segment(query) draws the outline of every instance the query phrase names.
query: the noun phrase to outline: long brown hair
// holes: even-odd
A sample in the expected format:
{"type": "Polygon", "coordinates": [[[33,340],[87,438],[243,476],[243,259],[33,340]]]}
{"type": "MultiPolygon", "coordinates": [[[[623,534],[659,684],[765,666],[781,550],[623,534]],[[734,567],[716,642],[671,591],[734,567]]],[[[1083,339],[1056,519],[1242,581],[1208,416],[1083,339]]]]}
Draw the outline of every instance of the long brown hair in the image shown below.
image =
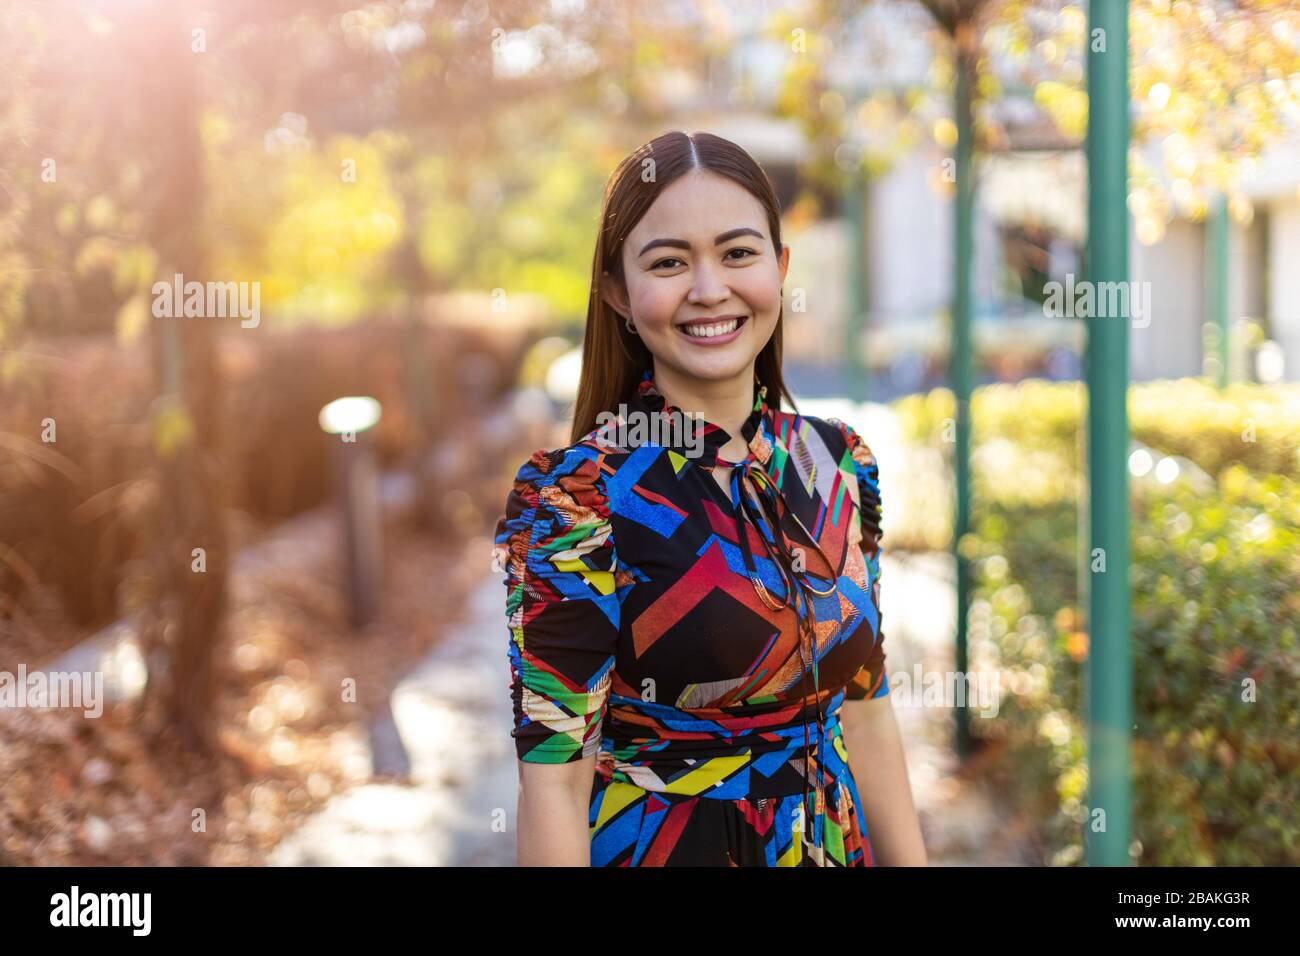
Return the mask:
{"type": "MultiPolygon", "coordinates": [[[[674,130],[656,137],[621,160],[607,183],[593,265],[591,290],[582,356],[582,366],[570,440],[575,443],[597,427],[600,412],[614,412],[638,383],[642,369],[651,367],[652,356],[638,335],[627,331],[624,320],[604,301],[600,289],[601,277],[606,271],[619,282],[625,281],[621,253],[624,240],[667,185],[694,169],[707,169],[737,182],[764,204],[776,254],[781,256],[780,209],[773,185],[764,170],[745,150],[729,140],[704,132],[688,133],[674,130]],[[654,169],[650,178],[642,174],[647,167],[654,169]]],[[[767,402],[771,408],[778,409],[783,399],[794,407],[782,375],[783,303],[773,334],[755,360],[756,378],[767,387],[767,402]]]]}

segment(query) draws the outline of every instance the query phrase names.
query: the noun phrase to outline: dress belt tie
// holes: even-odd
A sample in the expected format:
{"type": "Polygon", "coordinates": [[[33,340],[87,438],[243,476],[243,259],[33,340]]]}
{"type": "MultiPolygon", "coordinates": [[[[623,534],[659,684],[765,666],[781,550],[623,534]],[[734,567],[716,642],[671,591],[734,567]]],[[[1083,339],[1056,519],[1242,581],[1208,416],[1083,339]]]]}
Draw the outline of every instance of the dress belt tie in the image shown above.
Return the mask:
{"type": "Polygon", "coordinates": [[[781,492],[762,465],[757,460],[731,464],[730,487],[739,544],[748,574],[757,594],[770,610],[779,611],[789,608],[792,594],[800,628],[799,641],[802,681],[806,684],[808,667],[803,655],[804,635],[809,636],[814,703],[817,713],[819,759],[816,785],[812,784],[808,761],[809,742],[806,692],[803,701],[805,752],[804,834],[814,847],[823,847],[825,822],[825,755],[821,752],[826,740],[820,697],[815,610],[811,597],[832,595],[836,589],[834,568],[816,540],[787,504],[781,492]],[[805,561],[803,571],[788,548],[782,525],[782,514],[787,512],[822,559],[831,577],[831,584],[827,590],[819,590],[808,580],[805,561]],[[782,580],[784,591],[778,604],[759,577],[745,528],[746,522],[754,526],[782,580]],[[809,794],[813,797],[811,814],[820,821],[816,833],[809,818],[809,794]],[[746,478],[757,493],[757,506],[745,491],[746,478]]]}

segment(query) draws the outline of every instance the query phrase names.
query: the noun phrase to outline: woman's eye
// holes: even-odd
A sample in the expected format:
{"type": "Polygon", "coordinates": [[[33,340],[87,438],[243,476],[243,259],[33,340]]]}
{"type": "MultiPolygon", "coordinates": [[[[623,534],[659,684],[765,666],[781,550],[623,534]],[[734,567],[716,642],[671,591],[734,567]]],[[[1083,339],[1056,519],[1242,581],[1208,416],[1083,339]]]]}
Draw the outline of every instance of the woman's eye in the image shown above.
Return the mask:
{"type": "MultiPolygon", "coordinates": [[[[682,260],[677,257],[670,257],[656,261],[652,266],[652,270],[665,267],[676,268],[671,264],[675,263],[682,264],[682,260]]],[[[729,250],[726,254],[728,257],[737,252],[747,254],[744,256],[735,258],[730,261],[740,261],[740,259],[751,257],[758,255],[754,251],[743,247],[739,247],[729,250]]]]}

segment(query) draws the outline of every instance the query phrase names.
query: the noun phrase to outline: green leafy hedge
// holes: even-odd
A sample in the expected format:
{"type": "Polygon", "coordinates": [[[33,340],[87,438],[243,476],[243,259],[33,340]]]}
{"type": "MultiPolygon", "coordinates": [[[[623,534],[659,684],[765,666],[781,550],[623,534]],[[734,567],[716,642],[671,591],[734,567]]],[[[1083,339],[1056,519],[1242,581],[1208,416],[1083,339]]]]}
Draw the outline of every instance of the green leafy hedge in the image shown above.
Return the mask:
{"type": "MultiPolygon", "coordinates": [[[[1300,527],[1300,482],[1285,474],[1257,474],[1228,458],[1230,451],[1255,463],[1288,460],[1247,443],[1222,441],[1223,429],[1198,446],[1191,432],[1178,449],[1174,391],[1160,388],[1170,419],[1148,443],[1192,457],[1218,473],[1211,492],[1188,483],[1133,482],[1132,568],[1134,669],[1134,831],[1138,862],[1151,865],[1260,865],[1300,863],[1300,527]]],[[[970,616],[972,668],[999,668],[1005,697],[996,719],[972,721],[974,733],[996,744],[993,772],[1037,825],[1036,837],[1046,858],[1056,864],[1080,863],[1087,820],[1087,755],[1082,676],[1089,643],[1080,614],[1078,482],[1067,465],[1071,423],[1057,385],[1019,385],[1015,433],[1002,395],[975,404],[976,427],[985,424],[984,482],[978,472],[973,531],[961,549],[974,562],[976,585],[970,616]],[[1034,471],[1050,461],[1047,475],[1034,471]]],[[[1194,426],[1199,413],[1193,388],[1183,414],[1194,426]]],[[[1259,413],[1274,438],[1288,425],[1259,413]]],[[[1273,407],[1284,400],[1260,396],[1258,407],[1273,407]]],[[[937,405],[933,394],[922,400],[925,416],[937,405]]]]}
{"type": "MultiPolygon", "coordinates": [[[[1164,454],[1188,458],[1212,475],[1237,462],[1256,471],[1300,479],[1300,385],[1235,384],[1221,391],[1195,377],[1174,381],[1143,382],[1130,387],[1127,419],[1134,439],[1164,454]]],[[[1061,497],[1060,483],[1078,484],[1081,463],[1088,459],[1083,414],[1088,396],[1081,383],[1028,380],[1012,385],[989,385],[976,390],[971,400],[974,483],[975,496],[998,497],[1013,492],[1026,501],[1042,503],[1061,497]],[[1029,482],[1009,490],[1006,476],[1013,468],[1029,482]]],[[[917,450],[939,450],[952,460],[954,402],[950,389],[936,389],[925,394],[909,395],[894,402],[905,440],[917,450]]],[[[910,538],[909,527],[892,528],[894,547],[910,538]]],[[[901,502],[898,508],[906,523],[908,509],[901,502]]]]}

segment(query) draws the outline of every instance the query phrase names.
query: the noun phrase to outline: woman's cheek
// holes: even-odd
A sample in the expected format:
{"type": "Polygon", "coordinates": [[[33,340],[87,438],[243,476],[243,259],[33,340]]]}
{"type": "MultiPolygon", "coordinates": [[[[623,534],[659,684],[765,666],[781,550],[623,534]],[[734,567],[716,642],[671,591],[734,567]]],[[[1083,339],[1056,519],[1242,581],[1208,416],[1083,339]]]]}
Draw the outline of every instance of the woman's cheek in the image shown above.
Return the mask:
{"type": "Polygon", "coordinates": [[[666,289],[648,289],[633,300],[633,314],[645,323],[666,330],[671,323],[675,308],[674,294],[666,289]]]}
{"type": "Polygon", "coordinates": [[[762,313],[771,312],[774,316],[781,303],[781,289],[779,281],[773,281],[773,277],[756,275],[751,279],[747,277],[744,281],[735,284],[733,288],[750,306],[754,311],[762,313]]]}

